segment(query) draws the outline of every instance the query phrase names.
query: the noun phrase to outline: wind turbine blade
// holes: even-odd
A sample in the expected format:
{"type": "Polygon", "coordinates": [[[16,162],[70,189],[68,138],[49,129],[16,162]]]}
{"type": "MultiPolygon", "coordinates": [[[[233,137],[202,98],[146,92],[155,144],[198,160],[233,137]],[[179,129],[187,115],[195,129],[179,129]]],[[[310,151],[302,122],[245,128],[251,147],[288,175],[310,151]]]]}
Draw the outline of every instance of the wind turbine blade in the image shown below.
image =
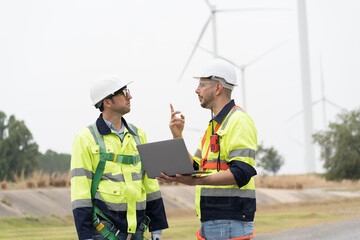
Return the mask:
{"type": "Polygon", "coordinates": [[[225,9],[215,10],[215,11],[220,13],[225,12],[237,12],[254,11],[292,11],[292,9],[280,8],[244,8],[242,9],[225,9]]]}
{"type": "Polygon", "coordinates": [[[304,144],[303,143],[299,141],[295,138],[287,134],[286,136],[293,141],[299,145],[299,146],[304,147],[304,144]]]}
{"type": "MultiPolygon", "coordinates": [[[[217,55],[217,57],[225,60],[233,64],[233,65],[241,70],[242,70],[242,66],[240,66],[235,63],[229,59],[224,57],[220,55],[217,55]]],[[[214,55],[214,52],[203,47],[199,46],[198,47],[198,48],[212,55],[214,55]]]]}
{"type": "Polygon", "coordinates": [[[293,119],[299,115],[304,111],[302,110],[301,110],[295,114],[285,121],[284,123],[288,123],[289,122],[293,119]]]}
{"type": "Polygon", "coordinates": [[[206,3],[211,10],[212,8],[212,7],[208,0],[205,0],[206,3]]]}
{"type": "MultiPolygon", "coordinates": [[[[284,122],[285,123],[289,122],[290,121],[299,115],[302,114],[303,110],[301,110],[295,114],[289,118],[289,119],[284,122]]],[[[317,104],[318,103],[324,99],[322,98],[319,99],[313,102],[312,103],[311,105],[313,106],[317,104]]]]}
{"type": "Polygon", "coordinates": [[[247,63],[249,64],[244,65],[247,67],[253,64],[265,56],[269,54],[269,53],[282,46],[287,42],[289,41],[287,40],[284,41],[276,45],[272,48],[268,50],[251,61],[247,63]]]}
{"type": "Polygon", "coordinates": [[[188,60],[185,65],[185,66],[182,71],[178,79],[178,83],[180,81],[188,66],[198,46],[202,38],[204,33],[212,18],[212,14],[211,13],[203,28],[195,45],[191,53],[189,58],[188,59],[188,60]]]}
{"type": "Polygon", "coordinates": [[[346,110],[346,109],[338,105],[327,99],[325,99],[325,101],[334,107],[339,109],[342,110],[346,110]]]}
{"type": "Polygon", "coordinates": [[[324,100],[322,99],[324,98],[321,98],[317,100],[313,102],[312,101],[312,106],[314,106],[318,103],[324,100]]]}

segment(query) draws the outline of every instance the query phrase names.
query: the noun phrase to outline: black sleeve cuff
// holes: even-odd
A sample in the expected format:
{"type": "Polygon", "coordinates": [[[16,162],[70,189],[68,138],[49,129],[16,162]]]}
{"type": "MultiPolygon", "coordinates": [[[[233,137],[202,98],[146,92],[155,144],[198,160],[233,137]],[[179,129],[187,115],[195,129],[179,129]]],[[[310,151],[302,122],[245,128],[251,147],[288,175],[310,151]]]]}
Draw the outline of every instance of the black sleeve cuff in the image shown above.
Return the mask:
{"type": "Polygon", "coordinates": [[[92,208],[90,207],[85,207],[83,208],[77,208],[73,210],[74,219],[77,232],[80,240],[85,239],[92,239],[92,235],[91,231],[92,227],[92,208]]]}
{"type": "Polygon", "coordinates": [[[199,170],[199,164],[195,161],[193,161],[193,166],[194,170],[199,170]]]}
{"type": "Polygon", "coordinates": [[[168,225],[165,212],[165,208],[164,207],[162,198],[147,202],[146,213],[146,215],[150,218],[150,222],[149,229],[151,231],[160,230],[168,228],[168,225]]]}
{"type": "Polygon", "coordinates": [[[248,183],[253,176],[257,175],[257,173],[255,169],[250,165],[246,163],[241,161],[234,160],[230,162],[230,170],[234,176],[234,177],[239,188],[240,188],[248,183]]]}

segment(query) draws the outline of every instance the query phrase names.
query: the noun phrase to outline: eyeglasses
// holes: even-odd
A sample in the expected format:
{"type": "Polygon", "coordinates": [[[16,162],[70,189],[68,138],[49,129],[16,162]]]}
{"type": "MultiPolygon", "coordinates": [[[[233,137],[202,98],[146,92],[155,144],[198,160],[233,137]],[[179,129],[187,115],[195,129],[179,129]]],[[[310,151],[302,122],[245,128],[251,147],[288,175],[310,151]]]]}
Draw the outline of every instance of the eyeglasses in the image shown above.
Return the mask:
{"type": "Polygon", "coordinates": [[[123,88],[115,92],[107,97],[106,98],[106,99],[110,99],[115,96],[121,94],[122,96],[123,94],[126,99],[130,93],[130,90],[129,89],[125,87],[126,88],[123,88]]]}
{"type": "Polygon", "coordinates": [[[123,88],[115,92],[113,95],[114,96],[119,94],[124,95],[125,98],[127,98],[130,93],[130,90],[126,87],[124,88],[123,88]]]}
{"type": "Polygon", "coordinates": [[[125,88],[119,91],[121,92],[117,93],[120,94],[124,95],[125,98],[129,97],[128,96],[129,93],[130,95],[130,90],[127,88],[125,88]]]}
{"type": "Polygon", "coordinates": [[[198,86],[200,88],[204,88],[208,85],[208,87],[212,86],[214,84],[207,85],[209,84],[207,83],[211,83],[215,81],[211,81],[207,80],[208,81],[204,80],[200,80],[198,86]]]}

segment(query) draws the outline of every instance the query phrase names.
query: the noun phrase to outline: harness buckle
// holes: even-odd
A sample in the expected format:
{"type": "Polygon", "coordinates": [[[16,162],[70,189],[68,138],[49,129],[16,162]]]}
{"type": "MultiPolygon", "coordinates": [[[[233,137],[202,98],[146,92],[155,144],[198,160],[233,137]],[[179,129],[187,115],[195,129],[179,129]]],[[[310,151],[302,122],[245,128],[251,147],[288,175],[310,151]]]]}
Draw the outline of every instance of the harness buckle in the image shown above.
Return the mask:
{"type": "Polygon", "coordinates": [[[133,164],[135,167],[137,163],[136,160],[137,154],[133,154],[133,164]]]}
{"type": "Polygon", "coordinates": [[[204,167],[207,162],[207,158],[202,158],[200,163],[201,167],[200,165],[201,171],[205,171],[207,169],[204,167]]]}

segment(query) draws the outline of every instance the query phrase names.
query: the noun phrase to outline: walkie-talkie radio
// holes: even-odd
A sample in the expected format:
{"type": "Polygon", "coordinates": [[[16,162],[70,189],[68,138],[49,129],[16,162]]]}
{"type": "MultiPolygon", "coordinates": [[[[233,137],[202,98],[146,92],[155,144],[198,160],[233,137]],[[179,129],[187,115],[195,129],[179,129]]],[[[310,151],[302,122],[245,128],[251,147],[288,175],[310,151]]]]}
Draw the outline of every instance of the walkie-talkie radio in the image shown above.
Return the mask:
{"type": "Polygon", "coordinates": [[[218,135],[214,134],[215,135],[211,135],[210,138],[210,142],[211,152],[218,152],[219,150],[219,142],[218,135]]]}
{"type": "Polygon", "coordinates": [[[210,148],[211,152],[218,152],[219,150],[219,137],[218,135],[214,133],[214,125],[213,120],[214,122],[213,115],[213,111],[211,106],[212,127],[212,135],[210,137],[210,148]]]}

